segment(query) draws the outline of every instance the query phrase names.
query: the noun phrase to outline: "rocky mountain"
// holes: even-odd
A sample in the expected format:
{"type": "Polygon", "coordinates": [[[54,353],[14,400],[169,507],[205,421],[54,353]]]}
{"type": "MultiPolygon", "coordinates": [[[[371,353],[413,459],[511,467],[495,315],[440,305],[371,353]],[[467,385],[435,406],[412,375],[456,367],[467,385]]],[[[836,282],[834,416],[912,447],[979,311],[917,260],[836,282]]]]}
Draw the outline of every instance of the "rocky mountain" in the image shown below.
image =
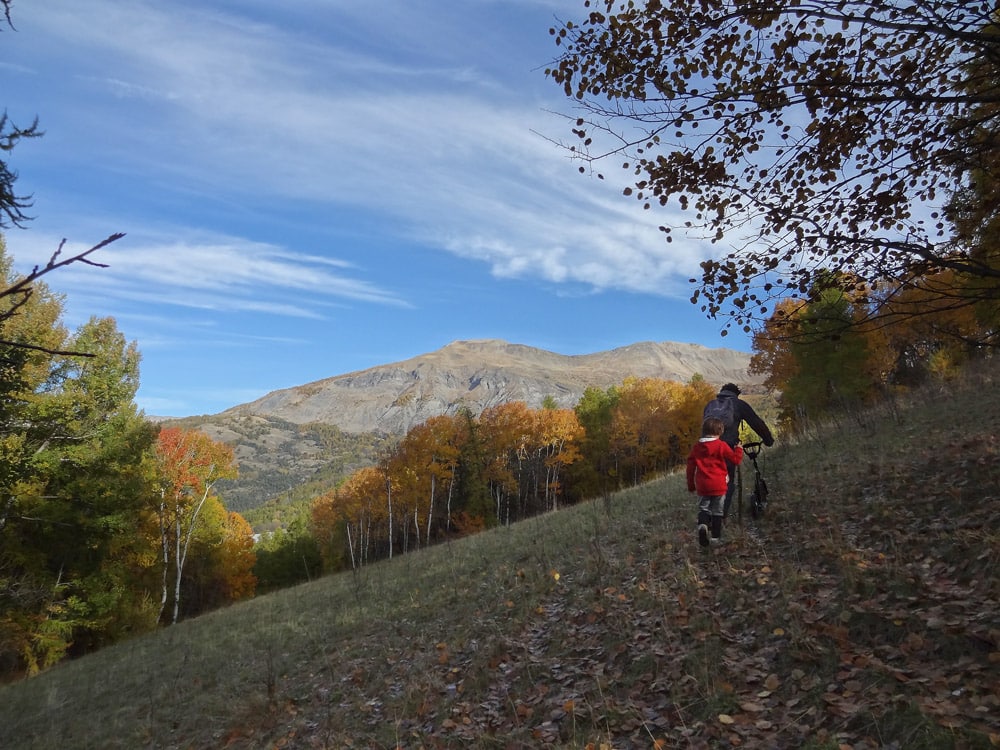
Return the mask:
{"type": "Polygon", "coordinates": [[[301,386],[275,391],[253,402],[229,409],[223,415],[275,417],[298,425],[317,422],[337,425],[343,432],[375,432],[402,435],[413,426],[440,414],[451,414],[466,406],[476,415],[485,408],[509,401],[524,401],[529,407],[539,408],[546,397],[552,397],[560,407],[573,408],[588,387],[606,388],[621,383],[626,376],[652,377],[685,382],[698,373],[711,383],[732,381],[752,386],[760,381],[747,375],[748,354],[729,349],[712,349],[695,344],[644,342],[593,354],[570,356],[498,340],[455,341],[439,350],[397,363],[332,377],[301,386]]]}
{"type": "Polygon", "coordinates": [[[540,408],[547,397],[552,397],[559,406],[572,409],[589,386],[605,389],[621,383],[627,376],[650,377],[686,382],[697,373],[716,386],[732,380],[751,393],[761,380],[747,375],[749,354],[722,348],[712,349],[695,344],[642,342],[604,352],[569,356],[498,340],[456,341],[439,350],[397,363],[383,365],[269,393],[263,397],[212,416],[173,420],[186,427],[200,429],[215,439],[234,445],[241,478],[218,486],[229,508],[243,512],[280,496],[294,499],[297,495],[331,485],[360,465],[370,465],[385,445],[434,415],[452,414],[465,406],[478,415],[483,409],[508,401],[522,401],[532,408],[540,408]]]}

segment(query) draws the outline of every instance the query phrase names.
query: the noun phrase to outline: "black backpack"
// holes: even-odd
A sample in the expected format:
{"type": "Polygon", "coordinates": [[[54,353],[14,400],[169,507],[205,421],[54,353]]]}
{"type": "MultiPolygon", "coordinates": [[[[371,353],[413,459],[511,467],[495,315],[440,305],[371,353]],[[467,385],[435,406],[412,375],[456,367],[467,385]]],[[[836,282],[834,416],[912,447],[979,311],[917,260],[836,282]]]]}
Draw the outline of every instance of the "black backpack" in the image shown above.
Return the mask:
{"type": "Polygon", "coordinates": [[[734,426],[736,417],[735,412],[735,398],[731,397],[725,398],[716,398],[706,404],[703,411],[703,421],[710,418],[716,418],[721,420],[725,427],[725,431],[729,431],[734,426]]]}

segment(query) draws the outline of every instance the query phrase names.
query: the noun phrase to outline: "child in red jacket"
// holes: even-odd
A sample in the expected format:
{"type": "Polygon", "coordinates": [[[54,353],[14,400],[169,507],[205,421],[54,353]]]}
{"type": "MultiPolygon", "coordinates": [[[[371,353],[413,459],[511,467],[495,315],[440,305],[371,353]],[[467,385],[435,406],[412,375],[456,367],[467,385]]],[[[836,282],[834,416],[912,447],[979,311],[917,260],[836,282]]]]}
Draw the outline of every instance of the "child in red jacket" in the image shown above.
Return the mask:
{"type": "Polygon", "coordinates": [[[687,483],[689,491],[699,496],[699,509],[697,521],[699,544],[703,547],[720,543],[724,511],[723,506],[729,479],[728,461],[739,465],[743,456],[742,446],[731,447],[720,438],[726,427],[721,419],[709,418],[703,422],[701,439],[693,446],[687,460],[687,483]],[[709,525],[711,529],[711,541],[709,537],[709,525]]]}

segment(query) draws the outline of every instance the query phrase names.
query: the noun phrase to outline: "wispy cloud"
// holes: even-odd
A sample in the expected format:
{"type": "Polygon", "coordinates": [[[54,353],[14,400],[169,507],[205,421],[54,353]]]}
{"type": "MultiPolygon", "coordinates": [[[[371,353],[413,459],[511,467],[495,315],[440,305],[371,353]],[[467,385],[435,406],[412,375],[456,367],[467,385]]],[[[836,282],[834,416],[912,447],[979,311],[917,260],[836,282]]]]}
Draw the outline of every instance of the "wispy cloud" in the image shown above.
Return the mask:
{"type": "MultiPolygon", "coordinates": [[[[108,267],[99,271],[82,263],[66,267],[49,280],[78,298],[111,294],[120,299],[143,303],[151,307],[177,306],[198,309],[263,312],[274,315],[321,318],[323,307],[338,301],[407,307],[409,303],[390,291],[344,273],[352,264],[332,258],[296,253],[280,247],[228,238],[215,238],[209,241],[141,238],[134,242],[127,236],[90,257],[108,267]]],[[[17,242],[19,266],[26,271],[31,265],[45,266],[59,242],[58,238],[34,233],[17,242]]],[[[87,249],[86,244],[67,242],[60,258],[68,258],[87,249]]]]}
{"type": "Polygon", "coordinates": [[[47,262],[63,235],[71,240],[65,254],[83,249],[116,230],[127,234],[97,257],[108,269],[75,266],[53,275],[50,286],[66,295],[74,326],[93,314],[113,316],[144,351],[142,399],[158,413],[194,413],[207,398],[233,404],[272,389],[404,358],[462,337],[504,337],[529,343],[540,338],[538,320],[553,326],[544,339],[616,343],[668,335],[661,310],[678,310],[711,247],[679,236],[669,246],[657,226],[683,218],[660,207],[648,212],[621,193],[630,176],[610,168],[607,181],[581,175],[570,153],[554,145],[570,132],[564,113],[572,107],[541,69],[558,53],[546,31],[556,15],[577,13],[562,0],[436,0],[432,3],[342,0],[175,0],[48,0],[16,7],[18,32],[3,37],[4,103],[19,124],[39,114],[46,138],[18,145],[13,166],[25,175],[19,185],[37,197],[30,231],[8,233],[7,245],[20,269],[47,262]]]}
{"type": "MultiPolygon", "coordinates": [[[[136,95],[163,110],[160,129],[139,133],[129,131],[130,122],[91,124],[113,132],[108,144],[147,139],[137,168],[154,175],[186,172],[189,183],[213,192],[255,194],[344,205],[395,216],[399,235],[418,236],[435,247],[488,263],[497,276],[566,281],[644,293],[672,294],[708,254],[705,245],[680,241],[668,247],[656,229],[664,216],[651,217],[620,196],[620,189],[581,177],[565,153],[536,133],[566,130],[563,122],[524,102],[495,95],[485,71],[446,65],[410,66],[358,50],[320,44],[304,27],[298,31],[193,8],[146,3],[99,2],[84,9],[71,4],[50,12],[48,22],[105,58],[103,68],[128,70],[131,75],[105,79],[109,96],[136,95]],[[109,23],[83,23],[82,15],[114,19],[109,23]]],[[[379,12],[361,11],[336,3],[331,15],[357,24],[356,33],[371,33],[387,13],[416,14],[407,4],[395,3],[379,12]]],[[[227,253],[227,248],[176,246],[162,249],[196,270],[227,253]]],[[[353,280],[334,279],[336,295],[385,302],[386,293],[353,280]]],[[[245,281],[258,278],[270,261],[250,254],[250,261],[230,269],[245,281]]],[[[167,262],[166,253],[138,253],[147,273],[159,273],[167,262]]],[[[415,29],[400,21],[385,27],[387,35],[418,35],[415,29]]],[[[209,288],[217,281],[204,274],[189,285],[209,288]]],[[[290,289],[309,285],[293,271],[287,281],[290,289]]],[[[409,36],[395,40],[403,51],[419,42],[409,36]]],[[[419,35],[434,36],[434,29],[419,28],[419,35]]],[[[107,159],[112,165],[123,157],[112,152],[107,159]]]]}

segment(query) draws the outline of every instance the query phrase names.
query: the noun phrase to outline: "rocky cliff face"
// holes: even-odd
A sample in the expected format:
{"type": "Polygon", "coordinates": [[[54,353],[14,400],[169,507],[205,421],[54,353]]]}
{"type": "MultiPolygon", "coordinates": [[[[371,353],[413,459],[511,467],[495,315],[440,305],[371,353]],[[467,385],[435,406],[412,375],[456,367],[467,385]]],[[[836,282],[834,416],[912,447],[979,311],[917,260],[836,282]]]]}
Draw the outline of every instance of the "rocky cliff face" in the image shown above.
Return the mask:
{"type": "Polygon", "coordinates": [[[457,341],[439,350],[398,363],[371,368],[273,392],[256,401],[232,408],[218,416],[262,416],[299,424],[319,422],[334,425],[349,433],[377,432],[402,435],[413,426],[440,414],[451,414],[466,406],[476,415],[485,408],[509,401],[522,401],[532,408],[539,408],[546,397],[552,397],[560,407],[573,408],[588,387],[606,388],[620,383],[628,376],[658,378],[685,382],[698,373],[713,385],[731,381],[751,388],[761,380],[747,376],[748,354],[728,349],[713,349],[693,344],[644,342],[593,354],[569,356],[498,340],[457,341]]]}

